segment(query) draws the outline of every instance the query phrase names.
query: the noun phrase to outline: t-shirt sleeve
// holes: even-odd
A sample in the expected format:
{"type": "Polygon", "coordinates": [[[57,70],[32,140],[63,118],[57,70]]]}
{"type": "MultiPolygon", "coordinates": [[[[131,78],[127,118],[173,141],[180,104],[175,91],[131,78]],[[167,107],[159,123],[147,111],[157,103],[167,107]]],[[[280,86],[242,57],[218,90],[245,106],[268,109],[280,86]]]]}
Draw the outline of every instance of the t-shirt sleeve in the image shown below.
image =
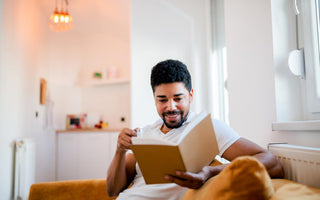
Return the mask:
{"type": "Polygon", "coordinates": [[[240,138],[239,134],[235,131],[229,126],[223,122],[219,120],[213,119],[213,124],[219,148],[219,156],[223,156],[222,155],[225,151],[227,149],[236,141],[240,138]]]}

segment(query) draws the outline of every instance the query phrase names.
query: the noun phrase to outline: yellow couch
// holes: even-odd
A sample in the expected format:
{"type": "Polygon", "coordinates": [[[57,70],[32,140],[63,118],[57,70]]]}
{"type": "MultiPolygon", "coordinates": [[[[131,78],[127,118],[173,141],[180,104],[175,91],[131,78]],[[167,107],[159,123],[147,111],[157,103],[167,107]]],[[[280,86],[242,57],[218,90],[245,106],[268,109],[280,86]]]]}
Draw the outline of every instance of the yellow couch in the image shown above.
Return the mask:
{"type": "MultiPolygon", "coordinates": [[[[106,179],[95,179],[93,180],[81,180],[63,181],[43,183],[37,183],[32,185],[30,189],[29,200],[111,200],[116,198],[109,197],[106,192],[106,179]]],[[[309,199],[320,200],[320,189],[305,186],[303,187],[307,187],[302,189],[300,184],[296,184],[295,182],[283,179],[273,179],[271,180],[274,190],[275,190],[275,194],[271,200],[274,199],[293,200],[294,199],[298,200],[309,199]],[[298,189],[303,190],[307,188],[311,190],[307,192],[307,197],[302,197],[298,189]],[[286,190],[289,190],[289,192],[285,192],[283,186],[286,186],[286,190]],[[280,190],[278,189],[283,188],[280,190]]]]}
{"type": "MultiPolygon", "coordinates": [[[[229,200],[233,199],[242,200],[252,199],[257,200],[261,199],[264,200],[320,200],[320,188],[315,188],[283,179],[270,179],[263,165],[255,159],[251,157],[245,156],[236,159],[218,175],[207,181],[200,189],[196,190],[190,189],[186,194],[183,200],[203,200],[207,199],[224,200],[229,200]]],[[[77,180],[40,183],[33,184],[30,189],[29,200],[107,200],[116,199],[108,196],[106,190],[106,179],[94,179],[92,180],[77,180]]]]}

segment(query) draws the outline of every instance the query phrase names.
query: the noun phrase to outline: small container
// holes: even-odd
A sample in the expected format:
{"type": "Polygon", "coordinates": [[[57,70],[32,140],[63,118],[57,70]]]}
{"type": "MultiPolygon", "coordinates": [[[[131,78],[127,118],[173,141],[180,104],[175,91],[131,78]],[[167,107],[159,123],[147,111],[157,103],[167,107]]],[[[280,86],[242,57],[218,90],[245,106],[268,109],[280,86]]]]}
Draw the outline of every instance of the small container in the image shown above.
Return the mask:
{"type": "Polygon", "coordinates": [[[108,71],[108,75],[109,79],[116,79],[117,77],[117,68],[115,66],[111,66],[113,67],[110,67],[108,71]]]}
{"type": "Polygon", "coordinates": [[[108,124],[109,126],[108,122],[104,122],[103,124],[102,122],[102,128],[104,129],[108,128],[108,124]]]}
{"type": "Polygon", "coordinates": [[[107,79],[108,75],[108,70],[106,68],[102,70],[102,77],[103,79],[107,79]]]}

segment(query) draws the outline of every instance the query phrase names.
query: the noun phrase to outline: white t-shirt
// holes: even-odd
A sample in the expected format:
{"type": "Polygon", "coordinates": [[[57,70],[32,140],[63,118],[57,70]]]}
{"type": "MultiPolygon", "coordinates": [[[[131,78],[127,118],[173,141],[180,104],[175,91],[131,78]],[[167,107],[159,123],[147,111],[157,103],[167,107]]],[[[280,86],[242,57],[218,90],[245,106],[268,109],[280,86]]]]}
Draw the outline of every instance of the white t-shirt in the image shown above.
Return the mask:
{"type": "MultiPolygon", "coordinates": [[[[146,185],[139,167],[136,163],[136,171],[137,173],[134,179],[131,187],[125,190],[119,194],[117,200],[128,200],[126,199],[135,200],[165,200],[178,200],[183,199],[183,197],[188,188],[182,187],[178,185],[173,183],[167,184],[152,184],[146,185]]],[[[196,116],[194,113],[190,112],[188,118],[181,127],[172,130],[165,134],[160,131],[160,129],[163,123],[162,119],[159,119],[158,121],[151,125],[144,127],[139,134],[138,137],[150,136],[152,137],[163,138],[173,142],[177,142],[180,138],[180,136],[187,124],[196,116]]],[[[219,156],[221,156],[227,148],[231,146],[235,141],[239,139],[239,135],[232,129],[227,125],[224,122],[213,119],[213,124],[219,148],[219,156]]],[[[128,153],[132,153],[130,150],[128,153]]]]}

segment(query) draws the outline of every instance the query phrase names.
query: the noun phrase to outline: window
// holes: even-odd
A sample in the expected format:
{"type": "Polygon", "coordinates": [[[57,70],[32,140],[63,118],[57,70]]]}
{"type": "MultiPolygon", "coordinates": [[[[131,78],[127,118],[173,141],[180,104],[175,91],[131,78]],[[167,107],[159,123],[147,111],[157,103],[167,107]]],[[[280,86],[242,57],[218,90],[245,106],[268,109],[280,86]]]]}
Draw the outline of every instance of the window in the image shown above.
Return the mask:
{"type": "Polygon", "coordinates": [[[212,34],[214,35],[212,43],[212,57],[211,55],[213,67],[211,76],[214,77],[210,80],[213,87],[213,108],[212,112],[215,118],[223,121],[228,124],[229,122],[228,93],[226,80],[227,80],[226,57],[226,52],[225,41],[224,34],[225,36],[224,17],[224,0],[211,0],[211,6],[212,34]]]}
{"type": "Polygon", "coordinates": [[[316,28],[315,32],[316,34],[316,38],[314,38],[314,43],[316,46],[316,51],[314,55],[314,56],[318,61],[318,65],[316,66],[315,67],[316,84],[317,98],[320,98],[320,64],[319,66],[320,53],[319,48],[320,50],[320,38],[319,40],[320,34],[320,25],[319,20],[320,22],[319,14],[320,10],[319,9],[319,0],[315,0],[315,9],[316,15],[314,16],[316,21],[316,28]]]}
{"type": "Polygon", "coordinates": [[[319,0],[302,0],[301,3],[301,23],[302,25],[299,31],[303,34],[302,41],[304,48],[305,67],[306,75],[306,83],[307,105],[307,111],[308,119],[320,119],[320,66],[319,62],[320,56],[319,50],[320,44],[319,36],[320,32],[319,19],[319,0]]]}
{"type": "Polygon", "coordinates": [[[287,1],[271,0],[272,16],[274,57],[275,79],[276,105],[277,115],[277,122],[273,122],[273,130],[280,130],[311,131],[320,130],[320,67],[319,62],[320,58],[319,53],[320,43],[319,39],[320,29],[320,15],[319,0],[297,0],[287,1]],[[288,57],[289,53],[297,48],[303,50],[305,78],[301,79],[293,75],[288,68],[288,57]],[[294,9],[297,8],[296,13],[294,9]]]}

